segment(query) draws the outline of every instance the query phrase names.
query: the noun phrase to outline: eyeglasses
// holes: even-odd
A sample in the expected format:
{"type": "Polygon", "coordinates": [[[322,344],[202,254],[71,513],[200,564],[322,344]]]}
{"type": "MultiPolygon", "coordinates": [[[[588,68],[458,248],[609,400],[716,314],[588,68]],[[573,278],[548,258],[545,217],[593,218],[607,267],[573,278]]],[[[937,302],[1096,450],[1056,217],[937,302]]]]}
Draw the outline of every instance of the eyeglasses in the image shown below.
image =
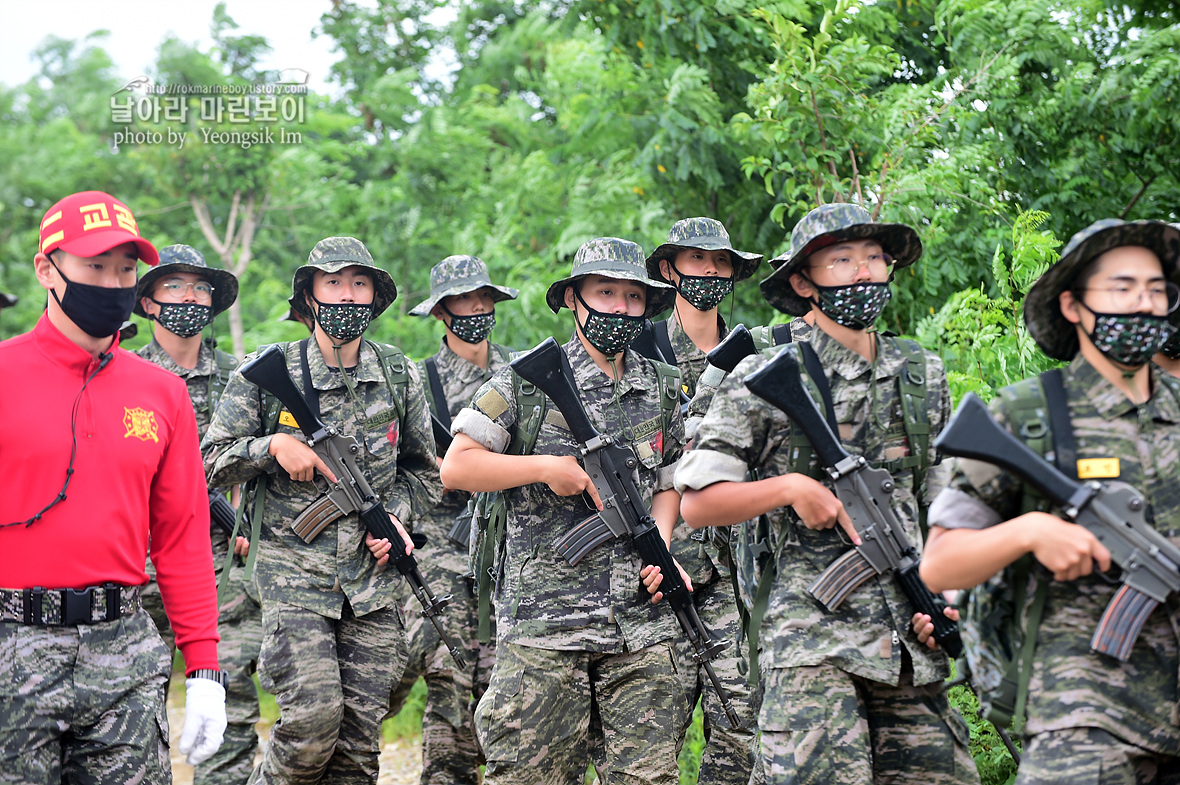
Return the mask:
{"type": "Polygon", "coordinates": [[[195,297],[199,300],[211,299],[213,293],[215,289],[210,283],[203,281],[199,281],[195,283],[183,281],[179,279],[171,279],[161,283],[162,289],[170,295],[174,297],[182,297],[186,295],[189,289],[191,289],[195,297]]]}
{"type": "Polygon", "coordinates": [[[1170,282],[1164,283],[1153,283],[1143,287],[1126,284],[1119,284],[1108,288],[1086,287],[1080,291],[1094,291],[1106,293],[1112,310],[1122,312],[1131,312],[1138,308],[1145,294],[1153,310],[1163,310],[1170,315],[1180,304],[1180,288],[1170,282]]]}
{"type": "Polygon", "coordinates": [[[860,269],[866,268],[874,279],[886,278],[891,275],[894,267],[893,259],[887,254],[881,254],[862,261],[858,261],[844,256],[826,265],[813,266],[812,269],[825,269],[829,270],[833,279],[840,283],[850,283],[855,279],[860,269]]]}

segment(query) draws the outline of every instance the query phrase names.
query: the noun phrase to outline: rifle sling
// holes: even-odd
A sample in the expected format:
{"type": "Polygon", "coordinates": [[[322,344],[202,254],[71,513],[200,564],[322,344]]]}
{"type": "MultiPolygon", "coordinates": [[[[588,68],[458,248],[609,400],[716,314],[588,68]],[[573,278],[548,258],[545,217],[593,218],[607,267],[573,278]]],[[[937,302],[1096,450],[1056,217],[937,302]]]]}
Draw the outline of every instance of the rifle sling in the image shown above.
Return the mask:
{"type": "Polygon", "coordinates": [[[840,433],[835,415],[833,399],[830,386],[817,353],[809,342],[799,342],[807,372],[819,389],[822,399],[825,415],[832,433],[836,435],[840,433]]]}
{"type": "Polygon", "coordinates": [[[430,388],[431,398],[435,415],[449,432],[451,424],[451,419],[447,402],[443,393],[443,388],[438,370],[437,364],[433,356],[423,361],[427,372],[427,380],[430,388]]]}
{"type": "MultiPolygon", "coordinates": [[[[319,394],[312,383],[308,357],[308,346],[310,338],[300,341],[300,357],[302,374],[304,385],[304,396],[314,416],[318,419],[322,419],[319,403],[319,394]]],[[[341,373],[346,372],[341,367],[341,373]]]]}

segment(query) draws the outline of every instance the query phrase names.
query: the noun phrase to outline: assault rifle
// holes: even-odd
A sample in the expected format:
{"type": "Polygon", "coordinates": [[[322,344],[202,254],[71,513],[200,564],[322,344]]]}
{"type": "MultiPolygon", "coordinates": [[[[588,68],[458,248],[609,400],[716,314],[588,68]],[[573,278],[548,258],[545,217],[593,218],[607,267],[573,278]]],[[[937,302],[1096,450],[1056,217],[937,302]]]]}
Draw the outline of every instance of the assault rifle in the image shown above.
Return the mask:
{"type": "Polygon", "coordinates": [[[236,511],[221,492],[210,488],[208,492],[211,521],[225,532],[227,537],[232,537],[234,533],[234,526],[236,518],[236,511]]]}
{"type": "Polygon", "coordinates": [[[726,338],[707,354],[708,365],[718,369],[726,374],[730,373],[742,359],[756,353],[757,349],[749,329],[743,324],[738,324],[732,328],[726,338]]]}
{"type": "Polygon", "coordinates": [[[849,594],[871,577],[892,573],[915,611],[928,615],[933,622],[935,639],[950,656],[958,658],[962,653],[962,643],[957,624],[944,615],[945,602],[925,585],[919,576],[920,554],[908,537],[892,506],[893,479],[888,471],[872,468],[863,456],[850,454],[841,444],[804,385],[799,364],[792,351],[779,351],[772,360],[743,380],[749,390],[785,413],[809,440],[819,461],[831,479],[834,491],[846,510],[862,542],[835,560],[808,588],[808,592],[830,612],[836,610],[849,594]]]}
{"type": "Polygon", "coordinates": [[[934,444],[942,453],[992,463],[1028,483],[1062,511],[1069,520],[1087,529],[1110,551],[1113,563],[1122,570],[1121,586],[1105,610],[1090,643],[1093,650],[1126,662],[1145,622],[1157,605],[1180,590],[1180,550],[1145,521],[1145,499],[1132,486],[1121,482],[1075,482],[995,422],[981,400],[969,392],[934,444]]]}
{"type": "Polygon", "coordinates": [[[323,423],[289,375],[284,351],[273,345],[240,369],[243,377],[276,397],[293,417],[307,438],[308,444],[336,476],[337,481],[325,496],[327,504],[318,502],[310,507],[332,507],[335,514],[322,512],[309,521],[302,520],[307,510],[296,519],[293,528],[305,542],[311,542],[329,523],[342,515],[357,513],[368,532],[378,539],[387,539],[391,544],[389,559],[407,581],[423,608],[422,615],[430,620],[459,669],[467,668],[459,650],[444,631],[438,617],[451,600],[451,596],[436,597],[427,586],[414,556],[405,554],[405,544],[355,460],[361,449],[356,440],[323,423]]]}
{"type": "Polygon", "coordinates": [[[580,446],[584,468],[592,480],[603,504],[603,510],[577,526],[558,541],[557,550],[569,564],[574,565],[589,551],[610,539],[629,536],[644,565],[656,565],[663,576],[660,590],[670,604],[693,651],[693,659],[704,668],[717,693],[732,727],[739,727],[738,717],[710,662],[725,646],[725,642],[713,640],[700,618],[688,590],[655,522],[644,504],[635,479],[639,461],[632,450],[598,431],[591,422],[577,393],[568,358],[553,338],[548,338],[537,347],[512,361],[511,366],[518,375],[547,395],[562,414],[574,438],[580,446]]]}

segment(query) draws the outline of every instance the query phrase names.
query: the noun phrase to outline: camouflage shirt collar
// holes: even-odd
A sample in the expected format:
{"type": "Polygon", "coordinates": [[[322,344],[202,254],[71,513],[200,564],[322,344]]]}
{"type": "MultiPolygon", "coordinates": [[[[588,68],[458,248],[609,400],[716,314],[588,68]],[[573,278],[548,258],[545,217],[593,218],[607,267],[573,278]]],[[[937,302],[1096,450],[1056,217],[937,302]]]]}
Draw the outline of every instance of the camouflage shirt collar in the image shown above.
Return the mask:
{"type": "MultiPolygon", "coordinates": [[[[333,371],[325,361],[314,340],[310,340],[307,351],[309,368],[313,385],[317,390],[326,391],[344,387],[344,381],[340,373],[333,371]]],[[[354,379],[359,382],[385,382],[378,357],[368,341],[362,340],[354,379]]]]}
{"type": "MultiPolygon", "coordinates": [[[[706,353],[699,349],[683,329],[674,311],[668,320],[669,341],[677,355],[675,358],[665,358],[674,365],[684,361],[705,357],[706,353]]],[[[727,324],[719,312],[717,318],[719,330],[719,339],[724,340],[728,333],[727,324]]]]}
{"type": "MultiPolygon", "coordinates": [[[[1112,421],[1136,410],[1138,406],[1112,383],[1100,374],[1079,352],[1066,370],[1066,382],[1070,389],[1083,390],[1095,409],[1104,419],[1112,421]]],[[[1168,383],[1164,379],[1164,372],[1154,365],[1149,365],[1153,395],[1146,405],[1154,421],[1180,422],[1180,403],[1168,388],[1168,383]]]]}
{"type": "Polygon", "coordinates": [[[144,358],[184,379],[209,377],[218,374],[218,369],[215,353],[203,340],[200,345],[197,362],[194,368],[190,369],[180,366],[166,350],[153,337],[150,343],[140,350],[139,355],[144,358]]]}
{"type": "MultiPolygon", "coordinates": [[[[821,361],[824,368],[833,370],[845,380],[854,380],[873,373],[874,365],[860,355],[844,346],[821,329],[812,328],[810,341],[821,361]]],[[[877,334],[877,355],[875,365],[875,378],[879,380],[896,376],[901,372],[906,360],[905,356],[892,339],[877,334]]]]}
{"type": "Polygon", "coordinates": [[[489,359],[489,366],[486,370],[460,356],[451,349],[445,336],[441,340],[440,349],[434,357],[439,370],[440,379],[445,381],[453,379],[462,383],[488,379],[492,376],[491,365],[494,354],[494,348],[490,342],[488,346],[489,359]]]}
{"type": "MultiPolygon", "coordinates": [[[[576,386],[578,390],[586,390],[608,388],[613,384],[613,380],[597,366],[586,350],[575,332],[571,339],[564,347],[573,371],[576,386]]],[[[630,349],[626,349],[624,356],[624,371],[619,387],[619,396],[625,395],[633,389],[648,391],[649,385],[642,371],[642,358],[630,349]]]]}

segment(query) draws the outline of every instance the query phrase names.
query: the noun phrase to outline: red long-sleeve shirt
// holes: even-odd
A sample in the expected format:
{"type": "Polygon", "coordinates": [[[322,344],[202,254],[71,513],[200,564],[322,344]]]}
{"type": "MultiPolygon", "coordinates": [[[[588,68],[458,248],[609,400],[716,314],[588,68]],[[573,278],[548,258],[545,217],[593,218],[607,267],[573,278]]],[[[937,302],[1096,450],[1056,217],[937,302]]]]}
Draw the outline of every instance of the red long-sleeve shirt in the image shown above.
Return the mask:
{"type": "MultiPolygon", "coordinates": [[[[194,413],[183,380],[115,345],[110,360],[89,383],[77,406],[77,453],[66,499],[30,526],[0,527],[0,588],[81,588],[109,582],[131,586],[147,582],[144,564],[149,545],[164,603],[189,673],[196,668],[217,668],[217,606],[209,539],[208,501],[194,413]]],[[[47,505],[61,489],[71,451],[71,412],[84,382],[100,364],[89,353],[68,339],[43,315],[33,331],[0,343],[0,524],[26,520],[47,505]]]]}

